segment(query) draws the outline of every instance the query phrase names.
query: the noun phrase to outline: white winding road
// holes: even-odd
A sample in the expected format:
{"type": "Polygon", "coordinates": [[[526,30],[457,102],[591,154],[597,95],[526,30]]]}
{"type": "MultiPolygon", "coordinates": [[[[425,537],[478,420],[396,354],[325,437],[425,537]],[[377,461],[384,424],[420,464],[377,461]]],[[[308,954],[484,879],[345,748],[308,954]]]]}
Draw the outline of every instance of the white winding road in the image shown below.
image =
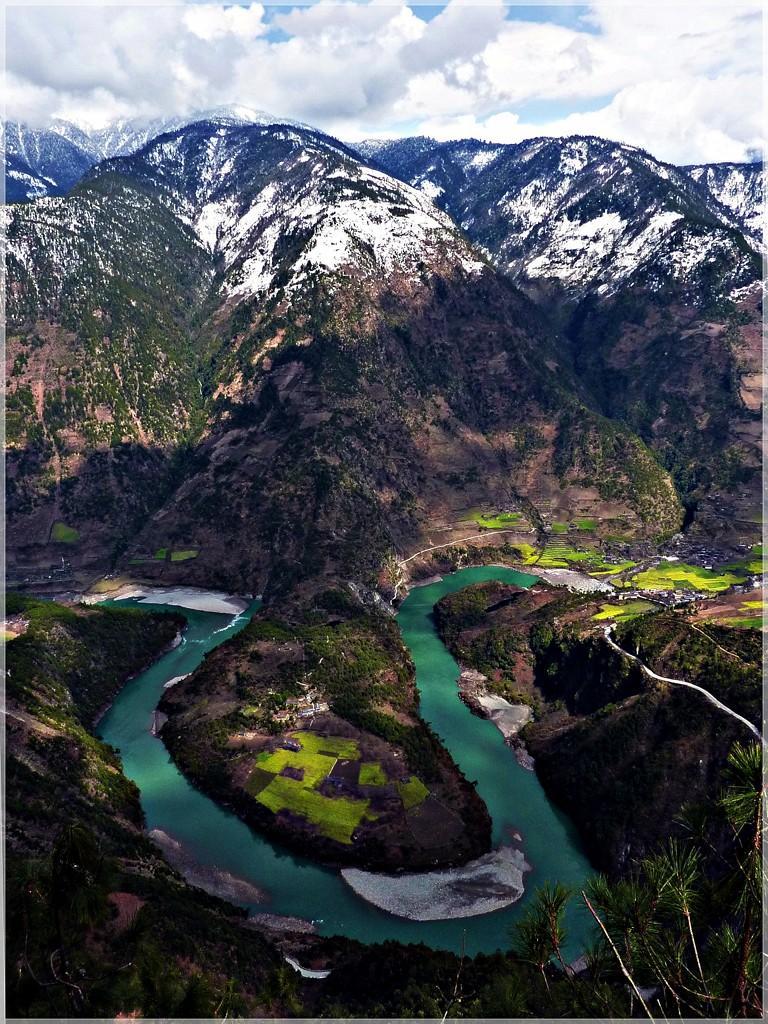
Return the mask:
{"type": "Polygon", "coordinates": [[[519,528],[515,529],[488,529],[483,533],[461,538],[426,548],[416,552],[406,558],[400,560],[400,564],[404,565],[416,558],[432,551],[449,547],[457,546],[476,539],[485,539],[489,536],[497,536],[503,534],[515,533],[518,534],[522,531],[519,528]]]}
{"type": "Polygon", "coordinates": [[[621,648],[613,639],[611,635],[613,626],[604,626],[604,633],[606,640],[612,648],[625,657],[638,663],[645,674],[655,680],[695,690],[702,694],[708,701],[721,710],[747,727],[765,748],[766,744],[760,731],[748,720],[734,711],[715,697],[712,693],[700,686],[683,680],[674,679],[656,674],[636,656],[621,648]]]}

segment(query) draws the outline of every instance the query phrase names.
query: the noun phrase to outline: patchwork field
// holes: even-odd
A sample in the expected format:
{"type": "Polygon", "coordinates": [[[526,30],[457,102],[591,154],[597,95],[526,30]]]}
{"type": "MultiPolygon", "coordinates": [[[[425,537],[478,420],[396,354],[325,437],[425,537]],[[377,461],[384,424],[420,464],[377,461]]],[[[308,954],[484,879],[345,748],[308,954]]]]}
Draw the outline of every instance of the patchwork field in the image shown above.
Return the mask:
{"type": "Polygon", "coordinates": [[[761,610],[761,614],[747,614],[732,618],[725,618],[720,620],[723,624],[732,626],[737,628],[760,629],[764,629],[764,616],[761,610]]]}
{"type": "Polygon", "coordinates": [[[369,801],[337,797],[329,798],[293,779],[277,775],[257,796],[258,801],[275,813],[287,810],[302,816],[315,825],[322,834],[341,843],[352,844],[354,831],[368,815],[369,801]]]}
{"type": "MultiPolygon", "coordinates": [[[[285,810],[300,816],[314,825],[322,835],[349,846],[354,840],[354,832],[364,821],[374,821],[379,816],[370,810],[370,799],[365,793],[357,792],[357,787],[379,787],[387,785],[389,781],[381,763],[364,761],[352,775],[348,763],[338,771],[338,762],[358,762],[362,756],[356,740],[320,735],[310,732],[294,732],[288,736],[284,746],[260,753],[245,788],[257,801],[275,814],[285,810]],[[328,792],[329,787],[341,788],[344,792],[328,792]]],[[[415,775],[406,782],[397,783],[397,789],[406,811],[422,802],[430,792],[415,775]]]]}
{"type": "Polygon", "coordinates": [[[701,622],[711,621],[723,625],[748,629],[763,629],[765,625],[765,605],[764,594],[758,589],[752,597],[735,593],[727,594],[713,602],[709,602],[698,610],[696,618],[701,622]]]}
{"type": "Polygon", "coordinates": [[[328,777],[339,759],[358,760],[361,755],[356,741],[333,737],[323,737],[313,733],[302,732],[290,734],[289,742],[301,745],[298,751],[284,747],[258,755],[257,765],[248,781],[247,788],[257,801],[274,813],[286,810],[301,816],[316,826],[323,835],[345,844],[352,844],[354,831],[367,816],[370,801],[365,799],[352,799],[342,796],[326,796],[317,791],[317,787],[328,777]]]}

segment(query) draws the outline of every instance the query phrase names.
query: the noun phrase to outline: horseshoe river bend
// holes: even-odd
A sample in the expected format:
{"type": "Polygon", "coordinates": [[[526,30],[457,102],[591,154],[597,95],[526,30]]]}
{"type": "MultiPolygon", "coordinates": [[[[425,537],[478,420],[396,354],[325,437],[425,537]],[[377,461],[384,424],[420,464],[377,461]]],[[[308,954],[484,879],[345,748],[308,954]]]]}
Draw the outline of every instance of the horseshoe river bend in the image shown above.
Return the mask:
{"type": "MultiPolygon", "coordinates": [[[[495,566],[462,569],[435,582],[412,589],[398,610],[397,621],[415,664],[421,715],[438,734],[468,779],[474,780],[492,818],[494,847],[507,844],[518,834],[527,865],[522,898],[508,907],[478,916],[434,921],[414,921],[382,911],[357,895],[337,871],[296,856],[256,832],[194,788],[176,768],[161,740],[151,733],[153,714],[168,681],[193,671],[207,653],[246,626],[259,603],[234,616],[128,599],[111,604],[178,611],[189,622],[180,644],[126,684],[98,726],[99,736],[120,751],[126,775],[139,787],[148,830],[161,830],[180,843],[198,865],[229,873],[266,893],[266,901],[249,906],[244,897],[239,902],[254,912],[310,919],[321,936],[338,934],[369,943],[385,941],[416,942],[457,952],[464,946],[468,955],[510,947],[510,928],[524,914],[537,888],[547,881],[558,881],[578,892],[592,872],[571,822],[549,801],[534,772],[522,768],[493,722],[473,715],[457,695],[458,666],[439,638],[432,617],[433,605],[445,595],[490,578],[530,587],[536,577],[495,566]]],[[[566,919],[569,955],[578,956],[590,931],[587,913],[573,900],[566,919]]]]}

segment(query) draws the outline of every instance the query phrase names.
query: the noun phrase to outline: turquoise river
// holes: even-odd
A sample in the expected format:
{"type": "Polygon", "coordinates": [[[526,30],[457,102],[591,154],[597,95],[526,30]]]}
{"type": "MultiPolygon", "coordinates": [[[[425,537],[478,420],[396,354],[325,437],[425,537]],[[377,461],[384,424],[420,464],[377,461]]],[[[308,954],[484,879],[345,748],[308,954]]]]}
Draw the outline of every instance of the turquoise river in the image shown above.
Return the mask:
{"type": "MultiPolygon", "coordinates": [[[[525,857],[533,869],[525,875],[526,894],[512,907],[486,915],[453,921],[413,922],[382,912],[355,895],[337,872],[296,856],[256,832],[194,788],[175,767],[162,742],[150,732],[152,715],[168,680],[193,671],[206,653],[245,627],[259,602],[237,617],[174,608],[189,620],[182,643],[126,684],[98,728],[101,737],[120,751],[126,775],[139,787],[148,829],[161,829],[185,845],[200,864],[217,867],[249,881],[267,894],[267,901],[251,907],[252,911],[297,916],[314,921],[321,935],[339,934],[370,943],[391,939],[459,951],[464,938],[467,954],[508,948],[510,928],[525,910],[536,887],[548,880],[561,882],[578,891],[591,872],[570,821],[549,802],[534,773],[520,767],[495,725],[472,714],[457,696],[458,667],[436,633],[431,610],[440,598],[475,582],[493,579],[529,586],[535,577],[492,566],[465,569],[410,592],[396,617],[415,664],[421,714],[439,735],[467,777],[474,781],[492,816],[494,845],[516,832],[522,836],[525,857]]],[[[578,955],[589,931],[588,916],[574,899],[567,919],[569,955],[578,955]]],[[[169,611],[169,606],[139,605],[133,600],[116,603],[169,611]]]]}

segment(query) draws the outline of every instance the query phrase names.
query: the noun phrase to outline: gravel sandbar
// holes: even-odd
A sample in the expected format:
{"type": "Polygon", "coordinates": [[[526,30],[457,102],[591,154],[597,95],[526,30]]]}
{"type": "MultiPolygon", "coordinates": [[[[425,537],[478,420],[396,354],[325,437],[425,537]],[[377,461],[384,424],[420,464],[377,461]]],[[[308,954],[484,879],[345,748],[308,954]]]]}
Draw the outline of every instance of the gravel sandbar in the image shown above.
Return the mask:
{"type": "Polygon", "coordinates": [[[477,916],[499,910],[519,900],[524,893],[523,874],[529,868],[521,851],[510,846],[504,846],[460,867],[432,872],[395,875],[378,874],[354,868],[343,869],[340,874],[357,894],[374,905],[396,916],[418,921],[454,919],[477,916]]]}

